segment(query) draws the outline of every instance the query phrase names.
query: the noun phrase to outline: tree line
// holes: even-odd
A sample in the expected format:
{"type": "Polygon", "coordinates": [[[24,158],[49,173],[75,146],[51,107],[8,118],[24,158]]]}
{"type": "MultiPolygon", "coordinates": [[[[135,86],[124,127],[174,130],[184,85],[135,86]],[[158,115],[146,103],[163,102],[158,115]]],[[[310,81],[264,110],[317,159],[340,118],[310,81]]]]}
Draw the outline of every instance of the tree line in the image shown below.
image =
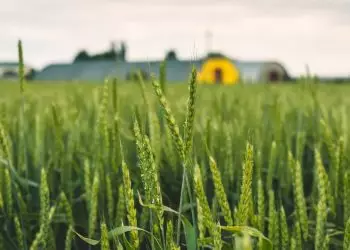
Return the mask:
{"type": "MultiPolygon", "coordinates": [[[[127,46],[125,42],[121,42],[119,46],[117,47],[112,41],[110,48],[100,53],[94,54],[90,54],[84,49],[79,51],[75,56],[73,60],[73,62],[91,61],[102,60],[112,60],[123,61],[127,61],[127,46]]],[[[177,52],[175,50],[171,49],[166,53],[165,60],[178,60],[177,52]]]]}

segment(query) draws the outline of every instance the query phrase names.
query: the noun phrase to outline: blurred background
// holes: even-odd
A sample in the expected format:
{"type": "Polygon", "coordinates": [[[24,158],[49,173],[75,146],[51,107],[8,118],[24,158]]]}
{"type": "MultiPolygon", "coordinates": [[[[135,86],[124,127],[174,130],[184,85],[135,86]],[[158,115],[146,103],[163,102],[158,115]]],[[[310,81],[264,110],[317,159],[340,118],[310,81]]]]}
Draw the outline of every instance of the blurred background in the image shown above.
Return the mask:
{"type": "Polygon", "coordinates": [[[220,52],[233,59],[251,61],[276,61],[282,64],[291,76],[305,75],[305,65],[308,65],[312,73],[322,77],[349,77],[350,39],[350,1],[341,0],[333,1],[315,1],[311,0],[281,1],[274,0],[256,1],[252,0],[238,1],[210,0],[203,1],[191,0],[144,1],[136,0],[121,1],[113,0],[92,1],[70,0],[51,1],[35,0],[18,0],[6,1],[2,0],[0,11],[0,28],[1,32],[0,55],[0,62],[9,64],[17,61],[16,42],[21,39],[24,46],[25,63],[39,71],[52,63],[71,63],[81,51],[90,54],[102,54],[114,47],[118,50],[121,45],[125,46],[124,59],[130,61],[142,61],[163,60],[172,51],[180,60],[189,60],[203,57],[211,51],[220,52]]]}

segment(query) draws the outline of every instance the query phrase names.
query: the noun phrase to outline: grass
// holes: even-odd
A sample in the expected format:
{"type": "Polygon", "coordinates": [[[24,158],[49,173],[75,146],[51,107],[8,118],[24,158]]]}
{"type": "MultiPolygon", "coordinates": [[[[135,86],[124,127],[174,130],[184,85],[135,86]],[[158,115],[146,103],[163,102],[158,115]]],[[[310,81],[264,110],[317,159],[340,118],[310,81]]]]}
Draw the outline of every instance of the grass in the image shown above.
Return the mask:
{"type": "Polygon", "coordinates": [[[187,84],[172,85],[164,83],[164,77],[145,83],[141,80],[132,84],[118,83],[111,81],[104,84],[64,83],[0,83],[0,249],[207,249],[348,249],[350,240],[350,181],[348,132],[350,102],[348,98],[349,85],[316,85],[309,82],[289,85],[196,86],[194,73],[187,84]]]}

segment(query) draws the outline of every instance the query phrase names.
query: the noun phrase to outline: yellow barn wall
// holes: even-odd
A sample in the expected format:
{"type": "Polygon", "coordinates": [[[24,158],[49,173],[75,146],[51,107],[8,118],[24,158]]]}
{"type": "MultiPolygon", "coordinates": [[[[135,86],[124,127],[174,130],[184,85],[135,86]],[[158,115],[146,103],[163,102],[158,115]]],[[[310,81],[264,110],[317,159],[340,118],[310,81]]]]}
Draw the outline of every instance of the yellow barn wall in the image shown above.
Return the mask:
{"type": "Polygon", "coordinates": [[[238,81],[240,76],[239,71],[231,61],[227,59],[223,58],[212,58],[207,60],[203,63],[203,64],[197,78],[200,83],[215,84],[215,69],[220,68],[222,71],[223,76],[222,83],[223,84],[236,84],[238,81]]]}

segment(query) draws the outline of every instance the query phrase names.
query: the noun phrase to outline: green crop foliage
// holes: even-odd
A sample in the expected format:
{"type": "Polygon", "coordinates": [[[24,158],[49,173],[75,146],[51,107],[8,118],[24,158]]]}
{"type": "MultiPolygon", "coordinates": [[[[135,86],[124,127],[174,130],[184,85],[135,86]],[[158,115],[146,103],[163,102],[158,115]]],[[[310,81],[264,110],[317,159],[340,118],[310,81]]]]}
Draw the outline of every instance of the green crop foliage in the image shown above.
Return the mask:
{"type": "MultiPolygon", "coordinates": [[[[96,84],[74,83],[26,82],[24,87],[23,77],[19,83],[0,81],[0,249],[191,249],[318,249],[341,249],[349,246],[350,182],[348,152],[350,98],[350,86],[305,82],[292,85],[265,85],[209,86],[197,84],[194,68],[187,83],[169,84],[165,82],[164,75],[159,79],[152,78],[150,82],[139,81],[134,83],[111,80],[96,84]]],[[[19,60],[23,60],[22,47],[19,60]]]]}

